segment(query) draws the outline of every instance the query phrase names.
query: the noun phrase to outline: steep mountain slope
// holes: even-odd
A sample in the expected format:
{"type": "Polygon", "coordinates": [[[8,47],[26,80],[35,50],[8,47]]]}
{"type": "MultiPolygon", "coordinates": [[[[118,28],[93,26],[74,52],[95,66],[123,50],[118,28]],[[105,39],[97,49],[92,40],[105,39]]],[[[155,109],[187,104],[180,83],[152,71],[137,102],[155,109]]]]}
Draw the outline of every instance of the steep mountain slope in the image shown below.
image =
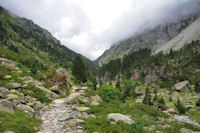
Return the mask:
{"type": "Polygon", "coordinates": [[[190,15],[192,16],[187,16],[181,17],[175,22],[157,26],[153,29],[146,30],[143,32],[137,35],[132,37],[125,40],[123,40],[116,44],[112,46],[109,50],[105,51],[103,55],[96,60],[101,63],[106,63],[110,60],[118,58],[122,58],[125,55],[132,51],[136,51],[141,48],[150,48],[153,50],[157,49],[157,47],[159,47],[165,44],[171,40],[179,34],[183,30],[198,18],[198,15],[190,15]]]}
{"type": "Polygon", "coordinates": [[[170,52],[171,48],[173,50],[179,50],[179,49],[184,47],[184,45],[192,42],[192,40],[200,40],[200,18],[199,18],[189,26],[178,35],[170,41],[159,48],[155,50],[154,54],[159,53],[161,51],[166,52],[170,52]]]}
{"type": "MultiPolygon", "coordinates": [[[[20,18],[7,11],[1,7],[0,8],[0,52],[0,56],[4,58],[4,56],[13,60],[16,60],[21,63],[24,64],[31,66],[33,72],[34,70],[41,68],[46,68],[50,66],[62,66],[66,68],[70,68],[73,61],[75,57],[79,55],[66,47],[63,45],[46,30],[33,23],[31,20],[28,20],[24,18],[20,18]],[[8,54],[9,52],[14,53],[12,54],[8,54]],[[16,54],[13,56],[11,55],[16,54]]],[[[86,58],[82,56],[86,63],[90,69],[94,70],[96,69],[95,64],[86,58]]]]}

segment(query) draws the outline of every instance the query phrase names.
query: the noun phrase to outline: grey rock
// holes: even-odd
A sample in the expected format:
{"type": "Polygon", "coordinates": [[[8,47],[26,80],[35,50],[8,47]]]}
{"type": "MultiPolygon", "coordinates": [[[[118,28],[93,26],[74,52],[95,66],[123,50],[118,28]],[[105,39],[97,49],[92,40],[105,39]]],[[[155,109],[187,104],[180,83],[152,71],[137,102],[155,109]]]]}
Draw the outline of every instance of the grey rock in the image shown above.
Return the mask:
{"type": "Polygon", "coordinates": [[[191,119],[187,116],[184,116],[174,115],[174,119],[180,122],[184,122],[195,126],[199,128],[200,128],[200,124],[195,121],[191,119]]]}
{"type": "Polygon", "coordinates": [[[19,83],[7,83],[5,86],[6,88],[11,89],[16,89],[21,87],[22,85],[19,83]]]}
{"type": "Polygon", "coordinates": [[[174,89],[177,91],[186,92],[190,92],[191,91],[191,87],[189,83],[189,81],[184,81],[179,83],[178,83],[174,85],[174,89]]]}
{"type": "Polygon", "coordinates": [[[129,116],[118,113],[110,113],[109,115],[108,113],[107,119],[111,119],[115,121],[115,122],[122,121],[125,123],[126,123],[130,125],[134,123],[135,123],[129,116]]]}
{"type": "Polygon", "coordinates": [[[22,104],[18,104],[20,105],[17,105],[17,109],[18,109],[25,112],[30,113],[34,113],[35,112],[33,108],[27,105],[22,104]]]}
{"type": "Polygon", "coordinates": [[[180,131],[182,133],[195,133],[193,131],[189,129],[181,128],[180,131]]]}
{"type": "Polygon", "coordinates": [[[4,99],[0,101],[0,110],[5,111],[10,113],[14,113],[14,111],[13,104],[11,102],[4,99]]]}

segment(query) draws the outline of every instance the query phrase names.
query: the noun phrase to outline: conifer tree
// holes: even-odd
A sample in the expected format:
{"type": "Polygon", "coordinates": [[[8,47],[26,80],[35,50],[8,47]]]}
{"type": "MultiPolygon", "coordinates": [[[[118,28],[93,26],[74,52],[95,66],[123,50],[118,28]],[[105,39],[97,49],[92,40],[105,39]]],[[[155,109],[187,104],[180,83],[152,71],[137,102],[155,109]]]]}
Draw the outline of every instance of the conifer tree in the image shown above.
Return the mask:
{"type": "Polygon", "coordinates": [[[72,69],[72,73],[78,80],[82,82],[86,82],[87,78],[86,77],[86,67],[82,58],[80,57],[82,56],[77,56],[74,61],[73,64],[72,69]]]}
{"type": "Polygon", "coordinates": [[[157,89],[155,87],[153,94],[154,93],[153,103],[154,102],[158,100],[157,89]]]}
{"type": "Polygon", "coordinates": [[[144,100],[143,98],[143,103],[148,105],[152,105],[151,98],[151,94],[149,88],[147,86],[145,93],[144,100]]]}
{"type": "Polygon", "coordinates": [[[179,112],[179,113],[184,114],[186,110],[185,109],[185,108],[182,104],[179,98],[178,97],[177,103],[175,105],[179,112]]]}

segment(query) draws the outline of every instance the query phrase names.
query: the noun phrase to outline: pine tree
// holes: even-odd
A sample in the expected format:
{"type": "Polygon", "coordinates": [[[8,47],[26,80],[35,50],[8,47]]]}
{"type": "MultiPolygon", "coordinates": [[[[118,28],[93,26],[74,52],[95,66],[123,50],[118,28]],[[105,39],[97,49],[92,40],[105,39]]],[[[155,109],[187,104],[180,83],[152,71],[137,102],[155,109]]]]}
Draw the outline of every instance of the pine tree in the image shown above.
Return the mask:
{"type": "Polygon", "coordinates": [[[184,114],[186,110],[184,106],[182,104],[180,100],[181,99],[178,99],[176,104],[175,105],[179,112],[179,113],[184,114]]]}
{"type": "Polygon", "coordinates": [[[80,57],[82,56],[77,56],[74,61],[73,64],[72,69],[72,73],[78,80],[82,82],[86,82],[87,78],[86,77],[86,67],[82,58],[80,57]]]}
{"type": "Polygon", "coordinates": [[[154,89],[154,93],[153,91],[154,95],[153,102],[157,101],[158,100],[157,89],[154,89]]]}
{"type": "Polygon", "coordinates": [[[148,105],[152,105],[151,98],[151,94],[149,88],[147,86],[145,93],[144,100],[143,98],[143,103],[148,105]]]}
{"type": "Polygon", "coordinates": [[[120,90],[121,92],[121,88],[120,79],[118,77],[118,80],[116,84],[116,88],[120,90]]]}

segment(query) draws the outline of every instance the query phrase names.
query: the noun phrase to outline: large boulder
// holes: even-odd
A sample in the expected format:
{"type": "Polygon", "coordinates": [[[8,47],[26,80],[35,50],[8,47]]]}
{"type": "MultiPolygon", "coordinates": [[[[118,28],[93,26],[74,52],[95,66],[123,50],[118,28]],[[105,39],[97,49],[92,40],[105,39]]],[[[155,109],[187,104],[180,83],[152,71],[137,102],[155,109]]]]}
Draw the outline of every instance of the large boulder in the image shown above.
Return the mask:
{"type": "Polygon", "coordinates": [[[20,105],[17,105],[17,109],[18,109],[27,113],[34,113],[35,112],[33,108],[27,105],[22,104],[18,104],[20,105]]]}
{"type": "Polygon", "coordinates": [[[8,94],[6,99],[10,101],[17,99],[19,99],[19,96],[14,94],[8,94]]]}
{"type": "Polygon", "coordinates": [[[118,113],[110,113],[109,115],[108,113],[107,119],[110,119],[116,121],[114,122],[122,121],[127,124],[131,125],[131,124],[135,123],[129,116],[118,113]]]}
{"type": "Polygon", "coordinates": [[[96,95],[97,96],[92,96],[90,97],[92,102],[102,102],[103,101],[100,96],[96,95]]]}
{"type": "Polygon", "coordinates": [[[67,76],[68,75],[67,71],[63,68],[60,68],[56,70],[56,73],[59,74],[63,74],[67,76]]]}
{"type": "Polygon", "coordinates": [[[36,85],[36,87],[48,94],[48,95],[54,99],[57,99],[59,96],[55,93],[46,88],[45,87],[36,85]]]}
{"type": "Polygon", "coordinates": [[[0,87],[0,97],[2,98],[6,98],[9,93],[10,95],[10,91],[7,89],[3,87],[0,87]]]}
{"type": "Polygon", "coordinates": [[[16,62],[9,60],[5,58],[0,58],[0,64],[2,64],[11,69],[15,70],[19,73],[23,73],[22,72],[17,66],[16,68],[16,62]]]}
{"type": "Polygon", "coordinates": [[[0,103],[0,110],[5,111],[10,113],[14,113],[14,111],[13,104],[11,102],[4,99],[5,100],[1,100],[0,103]]]}
{"type": "Polygon", "coordinates": [[[189,81],[182,81],[184,82],[180,82],[174,85],[174,89],[177,91],[184,92],[190,92],[191,91],[191,87],[189,83],[189,81]]]}
{"type": "Polygon", "coordinates": [[[93,106],[99,106],[101,104],[98,102],[92,101],[90,105],[93,106]]]}
{"type": "Polygon", "coordinates": [[[43,84],[37,80],[33,79],[31,76],[26,76],[22,78],[23,82],[27,84],[30,83],[34,83],[32,84],[37,85],[41,86],[43,84]]]}
{"type": "Polygon", "coordinates": [[[181,128],[180,131],[182,133],[194,133],[192,130],[184,128],[181,128]]]}
{"type": "Polygon", "coordinates": [[[7,83],[5,86],[6,88],[11,89],[16,89],[21,87],[22,85],[19,83],[7,83]]]}

